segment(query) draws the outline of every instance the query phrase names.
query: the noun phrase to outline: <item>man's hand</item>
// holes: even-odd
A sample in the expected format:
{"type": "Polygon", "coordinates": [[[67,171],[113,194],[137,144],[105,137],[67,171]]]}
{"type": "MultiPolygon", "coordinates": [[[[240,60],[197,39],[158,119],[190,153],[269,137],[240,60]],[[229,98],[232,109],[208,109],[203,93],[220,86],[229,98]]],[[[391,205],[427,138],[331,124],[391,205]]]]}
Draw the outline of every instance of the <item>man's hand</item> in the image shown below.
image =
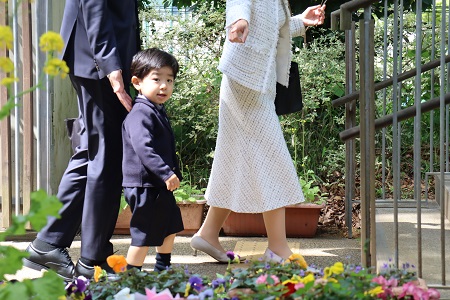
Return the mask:
{"type": "Polygon", "coordinates": [[[174,174],[169,178],[169,179],[165,181],[167,188],[170,191],[174,191],[175,189],[179,188],[180,184],[179,178],[174,174]]]}
{"type": "Polygon", "coordinates": [[[121,70],[116,70],[107,75],[110,82],[114,92],[115,93],[122,104],[127,110],[128,111],[130,111],[132,107],[132,101],[131,97],[127,94],[124,88],[124,86],[122,74],[121,70]]]}

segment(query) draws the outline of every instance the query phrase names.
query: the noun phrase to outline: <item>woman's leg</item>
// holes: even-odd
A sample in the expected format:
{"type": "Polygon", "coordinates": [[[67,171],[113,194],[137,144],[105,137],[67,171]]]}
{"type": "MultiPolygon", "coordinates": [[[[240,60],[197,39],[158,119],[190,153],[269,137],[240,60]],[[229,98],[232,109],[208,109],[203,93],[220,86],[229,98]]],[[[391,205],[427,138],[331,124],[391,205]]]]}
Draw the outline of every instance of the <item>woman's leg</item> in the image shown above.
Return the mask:
{"type": "Polygon", "coordinates": [[[196,235],[200,236],[210,244],[217,249],[221,251],[225,252],[224,248],[221,245],[219,241],[219,234],[224,222],[227,218],[230,213],[229,209],[220,208],[211,206],[208,211],[207,215],[204,222],[199,230],[196,235]]]}
{"type": "Polygon", "coordinates": [[[286,234],[285,215],[285,208],[283,207],[273,210],[264,212],[263,217],[267,234],[268,240],[268,248],[277,255],[286,260],[292,253],[287,242],[286,234]]]}

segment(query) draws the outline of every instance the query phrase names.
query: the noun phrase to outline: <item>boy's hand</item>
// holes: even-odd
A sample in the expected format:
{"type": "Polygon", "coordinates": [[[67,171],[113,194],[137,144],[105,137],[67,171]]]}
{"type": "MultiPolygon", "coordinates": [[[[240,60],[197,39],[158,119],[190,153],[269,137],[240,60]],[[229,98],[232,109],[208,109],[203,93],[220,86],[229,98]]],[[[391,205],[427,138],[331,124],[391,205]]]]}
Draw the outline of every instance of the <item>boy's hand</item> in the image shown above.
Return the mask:
{"type": "Polygon", "coordinates": [[[175,175],[177,174],[173,174],[169,179],[165,181],[167,188],[169,191],[173,191],[178,188],[179,188],[180,184],[179,178],[175,175]]]}

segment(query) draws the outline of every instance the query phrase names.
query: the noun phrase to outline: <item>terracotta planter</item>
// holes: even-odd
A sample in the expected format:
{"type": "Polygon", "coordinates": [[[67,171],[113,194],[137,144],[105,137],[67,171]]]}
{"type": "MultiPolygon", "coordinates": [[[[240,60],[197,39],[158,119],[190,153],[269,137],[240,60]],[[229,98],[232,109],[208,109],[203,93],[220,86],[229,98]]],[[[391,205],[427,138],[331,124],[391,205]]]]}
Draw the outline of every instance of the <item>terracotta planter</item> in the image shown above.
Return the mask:
{"type": "MultiPolygon", "coordinates": [[[[177,203],[181,211],[183,223],[185,229],[176,235],[192,235],[197,232],[201,225],[203,220],[203,213],[206,202],[206,200],[198,200],[195,202],[177,203]]],[[[129,205],[126,209],[119,214],[114,232],[114,234],[125,235],[130,235],[130,221],[132,214],[129,205]]]]}
{"type": "MultiPolygon", "coordinates": [[[[286,207],[286,231],[287,237],[314,237],[316,233],[321,209],[325,207],[325,204],[320,205],[316,204],[307,203],[303,204],[293,205],[286,207]]],[[[223,226],[223,230],[226,235],[235,236],[266,236],[266,232],[263,219],[262,214],[248,214],[231,212],[223,226]]]]}
{"type": "Polygon", "coordinates": [[[114,234],[125,235],[129,235],[130,233],[130,222],[132,214],[129,206],[127,206],[124,210],[119,213],[114,232],[114,234]]]}
{"type": "Polygon", "coordinates": [[[204,208],[207,200],[198,200],[194,202],[177,203],[180,209],[183,221],[184,230],[176,234],[178,235],[185,236],[190,236],[196,233],[202,225],[204,208]]]}

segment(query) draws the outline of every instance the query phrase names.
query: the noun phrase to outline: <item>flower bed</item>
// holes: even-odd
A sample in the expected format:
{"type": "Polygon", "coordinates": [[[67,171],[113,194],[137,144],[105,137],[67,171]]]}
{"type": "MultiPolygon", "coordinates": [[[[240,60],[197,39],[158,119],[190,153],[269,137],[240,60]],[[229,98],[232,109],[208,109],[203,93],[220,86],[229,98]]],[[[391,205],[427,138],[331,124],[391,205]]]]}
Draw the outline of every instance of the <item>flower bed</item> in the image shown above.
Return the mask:
{"type": "MultiPolygon", "coordinates": [[[[133,299],[137,300],[144,299],[415,299],[439,299],[441,294],[436,290],[427,288],[423,280],[418,279],[411,267],[406,265],[401,269],[394,268],[387,263],[379,274],[375,274],[368,269],[353,265],[348,265],[338,262],[319,271],[309,271],[294,261],[281,264],[265,262],[261,260],[250,262],[246,268],[232,268],[231,260],[225,273],[212,280],[198,274],[192,274],[186,268],[176,267],[158,273],[134,269],[118,273],[116,278],[109,278],[96,271],[95,281],[90,282],[80,277],[67,287],[68,299],[133,299]]],[[[111,267],[123,270],[123,263],[116,259],[116,265],[111,267]]]]}

